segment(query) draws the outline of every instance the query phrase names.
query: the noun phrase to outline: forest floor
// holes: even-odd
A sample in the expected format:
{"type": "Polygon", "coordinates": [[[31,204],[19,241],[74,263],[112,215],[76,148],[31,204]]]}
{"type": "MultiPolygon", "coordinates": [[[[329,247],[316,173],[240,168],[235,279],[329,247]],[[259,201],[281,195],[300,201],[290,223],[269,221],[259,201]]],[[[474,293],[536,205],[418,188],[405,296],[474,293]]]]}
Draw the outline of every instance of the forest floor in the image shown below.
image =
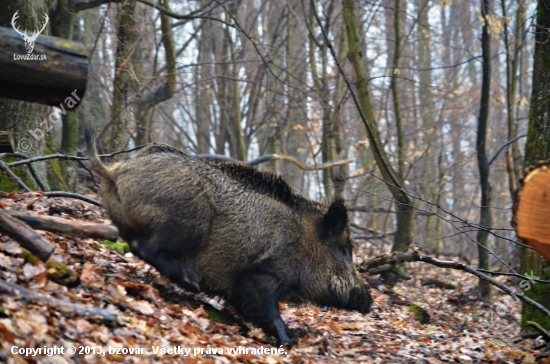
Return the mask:
{"type": "MultiPolygon", "coordinates": [[[[495,289],[495,302],[501,301],[500,307],[483,303],[475,294],[477,279],[462,272],[446,270],[421,263],[408,264],[408,272],[413,278],[389,290],[375,277],[366,277],[378,307],[367,315],[337,310],[327,310],[311,306],[292,307],[281,303],[282,316],[298,343],[289,351],[281,354],[258,328],[243,334],[239,326],[212,321],[212,307],[220,307],[220,302],[207,297],[188,294],[167,282],[151,267],[129,254],[111,249],[99,241],[62,236],[51,233],[40,233],[57,246],[50,260],[65,264],[71,270],[59,275],[61,268],[30,260],[17,243],[5,236],[0,236],[0,280],[27,288],[37,294],[33,299],[24,299],[18,295],[0,294],[0,362],[17,363],[33,362],[40,363],[237,363],[454,363],[458,362],[533,363],[539,352],[531,349],[534,340],[518,340],[521,305],[495,289]],[[101,308],[115,313],[115,322],[96,316],[85,317],[80,311],[61,308],[59,302],[101,308]],[[421,285],[428,277],[458,284],[458,289],[445,289],[421,285]],[[63,352],[52,356],[25,354],[25,349],[63,347],[63,352]],[[429,313],[429,323],[420,323],[409,309],[412,302],[429,313]]],[[[99,208],[77,200],[56,198],[55,215],[50,200],[36,193],[10,194],[0,200],[0,207],[85,221],[108,223],[99,208]]]]}

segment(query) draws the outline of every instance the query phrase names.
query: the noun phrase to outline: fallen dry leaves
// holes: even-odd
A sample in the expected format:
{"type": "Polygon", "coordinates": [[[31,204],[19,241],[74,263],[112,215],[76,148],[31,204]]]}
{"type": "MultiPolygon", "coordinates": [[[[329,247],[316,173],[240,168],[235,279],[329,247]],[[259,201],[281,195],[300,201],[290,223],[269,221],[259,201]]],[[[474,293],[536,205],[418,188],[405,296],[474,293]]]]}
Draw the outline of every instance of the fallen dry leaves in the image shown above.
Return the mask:
{"type": "MultiPolygon", "coordinates": [[[[477,280],[460,272],[444,270],[418,262],[408,265],[412,280],[400,283],[391,291],[379,282],[373,285],[372,294],[378,306],[369,315],[307,306],[292,307],[281,303],[283,319],[299,342],[286,355],[258,354],[235,349],[273,349],[261,330],[253,329],[243,336],[238,325],[221,324],[208,318],[203,305],[221,306],[219,302],[205,296],[192,296],[171,285],[152,268],[129,254],[122,255],[91,239],[75,239],[42,232],[57,248],[51,260],[65,265],[79,276],[63,286],[50,280],[45,263],[25,261],[23,250],[9,238],[0,235],[0,279],[66,302],[105,309],[117,314],[117,323],[109,327],[100,321],[71,315],[39,302],[26,302],[16,296],[0,295],[0,362],[19,363],[142,363],[297,363],[440,363],[459,362],[532,363],[538,352],[530,349],[530,339],[513,345],[510,339],[518,334],[520,305],[510,303],[503,317],[493,317],[493,322],[489,321],[490,306],[479,301],[472,292],[477,280]],[[12,353],[14,345],[19,348],[77,347],[77,353],[49,356],[28,356],[12,353]],[[435,278],[459,283],[459,290],[447,290],[422,286],[420,279],[435,278]],[[408,310],[412,301],[427,310],[432,318],[429,324],[421,325],[408,310]],[[471,334],[476,328],[482,331],[478,338],[471,334]],[[99,346],[104,352],[98,354],[99,346]]],[[[0,200],[1,207],[22,211],[34,211],[38,214],[50,214],[49,206],[55,206],[55,211],[66,211],[75,218],[104,222],[100,210],[81,202],[67,199],[49,199],[37,194],[13,194],[0,200]]],[[[496,292],[496,299],[511,302],[511,298],[496,292]]]]}

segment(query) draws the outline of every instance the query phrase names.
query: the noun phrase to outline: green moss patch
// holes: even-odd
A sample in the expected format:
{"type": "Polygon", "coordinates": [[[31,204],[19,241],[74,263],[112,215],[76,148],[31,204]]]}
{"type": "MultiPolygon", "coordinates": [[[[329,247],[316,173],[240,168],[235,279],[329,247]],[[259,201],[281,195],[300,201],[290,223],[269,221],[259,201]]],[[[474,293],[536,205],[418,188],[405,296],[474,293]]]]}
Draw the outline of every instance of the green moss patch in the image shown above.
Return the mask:
{"type": "Polygon", "coordinates": [[[111,249],[116,251],[121,254],[129,253],[130,249],[127,243],[119,242],[113,242],[106,240],[102,240],[101,243],[102,244],[111,249]]]}
{"type": "Polygon", "coordinates": [[[415,317],[416,320],[423,324],[428,324],[430,321],[430,316],[427,311],[418,304],[416,303],[412,303],[409,307],[409,311],[413,313],[415,317]]]}

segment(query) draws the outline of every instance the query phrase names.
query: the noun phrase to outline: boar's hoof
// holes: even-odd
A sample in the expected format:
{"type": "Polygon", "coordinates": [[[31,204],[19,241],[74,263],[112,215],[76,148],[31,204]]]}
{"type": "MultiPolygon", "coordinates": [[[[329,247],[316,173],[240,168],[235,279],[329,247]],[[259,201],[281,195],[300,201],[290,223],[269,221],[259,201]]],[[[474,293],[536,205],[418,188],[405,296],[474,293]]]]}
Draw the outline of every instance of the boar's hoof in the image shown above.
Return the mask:
{"type": "Polygon", "coordinates": [[[286,350],[290,350],[292,347],[293,346],[291,342],[289,341],[285,342],[282,342],[278,344],[286,350]]]}
{"type": "Polygon", "coordinates": [[[277,345],[283,346],[286,349],[290,349],[292,346],[291,342],[286,332],[286,329],[284,324],[281,318],[279,317],[273,321],[273,325],[275,330],[275,334],[277,338],[277,345]]]}

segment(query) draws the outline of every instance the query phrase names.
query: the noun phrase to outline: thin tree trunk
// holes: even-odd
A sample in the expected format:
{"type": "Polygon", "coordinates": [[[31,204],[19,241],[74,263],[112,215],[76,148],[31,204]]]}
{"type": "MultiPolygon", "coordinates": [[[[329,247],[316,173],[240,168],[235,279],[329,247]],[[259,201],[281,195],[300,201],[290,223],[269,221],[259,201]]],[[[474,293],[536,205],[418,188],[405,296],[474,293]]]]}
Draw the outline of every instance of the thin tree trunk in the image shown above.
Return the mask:
{"type": "MultiPolygon", "coordinates": [[[[353,0],[343,0],[343,12],[348,38],[349,51],[348,56],[353,67],[355,78],[355,83],[359,107],[358,111],[364,115],[363,122],[366,128],[370,146],[383,178],[388,183],[388,187],[396,202],[397,211],[396,216],[397,226],[392,251],[407,251],[413,239],[413,219],[414,215],[413,202],[405,192],[403,181],[395,171],[389,162],[381,142],[375,119],[363,62],[361,44],[353,0]]],[[[397,275],[389,273],[383,276],[388,285],[394,285],[397,281],[397,275]]]]}
{"type": "MultiPolygon", "coordinates": [[[[492,224],[491,207],[491,192],[492,188],[489,179],[489,167],[486,149],[487,135],[487,129],[490,107],[491,67],[491,31],[488,17],[490,6],[490,0],[481,0],[481,13],[484,19],[481,42],[482,42],[482,59],[483,65],[480,109],[479,113],[476,146],[476,150],[478,165],[480,176],[481,196],[480,217],[479,224],[483,227],[490,227],[492,224]]],[[[487,250],[488,242],[488,231],[480,229],[477,234],[479,264],[479,268],[489,270],[489,255],[487,250]]],[[[491,300],[491,285],[487,282],[483,280],[479,280],[480,295],[486,299],[491,300]]]]}
{"type": "Polygon", "coordinates": [[[399,176],[403,181],[404,177],[404,139],[403,130],[401,109],[398,90],[399,62],[401,54],[401,32],[400,28],[401,4],[401,0],[395,0],[394,19],[394,35],[395,41],[393,59],[391,82],[391,86],[394,112],[397,135],[397,150],[398,170],[399,176]]]}
{"type": "Polygon", "coordinates": [[[122,4],[119,9],[119,24],[117,38],[117,46],[113,86],[113,97],[111,113],[110,138],[108,142],[109,150],[114,151],[119,150],[125,146],[128,138],[126,130],[127,124],[128,91],[131,71],[130,66],[131,49],[135,42],[135,26],[136,28],[135,16],[136,0],[130,0],[122,4]]]}

